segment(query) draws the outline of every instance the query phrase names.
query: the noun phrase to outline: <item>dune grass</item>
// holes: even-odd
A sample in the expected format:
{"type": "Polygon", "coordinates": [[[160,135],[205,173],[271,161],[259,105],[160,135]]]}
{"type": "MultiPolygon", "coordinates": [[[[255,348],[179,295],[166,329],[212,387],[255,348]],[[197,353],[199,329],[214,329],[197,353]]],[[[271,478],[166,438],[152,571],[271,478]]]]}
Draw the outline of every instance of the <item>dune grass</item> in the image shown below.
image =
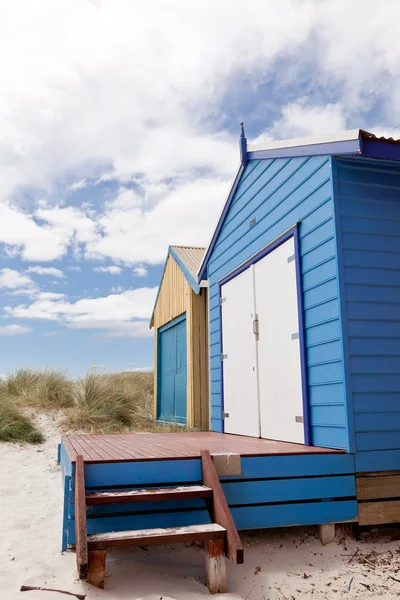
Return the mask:
{"type": "MultiPolygon", "coordinates": [[[[153,419],[153,401],[154,393],[152,372],[132,372],[106,373],[93,369],[77,381],[69,380],[63,372],[54,370],[35,371],[31,369],[20,369],[0,383],[0,396],[4,401],[4,409],[16,423],[11,427],[16,429],[18,424],[27,436],[31,435],[33,441],[39,441],[40,435],[24,413],[24,409],[29,408],[48,411],[55,410],[60,412],[60,426],[65,431],[96,433],[114,433],[130,431],[181,431],[188,430],[176,423],[158,424],[153,419]]],[[[12,433],[4,434],[8,439],[12,439],[12,433]]],[[[22,435],[16,432],[16,441],[22,435]]],[[[4,432],[8,421],[4,420],[4,432]]]]}
{"type": "Polygon", "coordinates": [[[80,429],[91,432],[113,432],[132,427],[135,417],[136,405],[135,398],[125,381],[118,382],[115,377],[100,373],[93,369],[84,377],[80,379],[72,385],[72,405],[65,410],[65,417],[61,424],[70,429],[80,429]]]}
{"type": "Polygon", "coordinates": [[[16,402],[21,406],[32,407],[38,409],[63,409],[72,405],[72,389],[73,383],[67,379],[65,373],[55,370],[47,369],[43,371],[34,371],[28,368],[20,369],[7,377],[3,386],[8,394],[16,398],[16,402]]]}
{"type": "Polygon", "coordinates": [[[0,395],[0,441],[7,442],[40,443],[44,441],[42,433],[36,428],[31,419],[24,415],[19,407],[15,403],[13,397],[8,395],[3,391],[0,395]]]}

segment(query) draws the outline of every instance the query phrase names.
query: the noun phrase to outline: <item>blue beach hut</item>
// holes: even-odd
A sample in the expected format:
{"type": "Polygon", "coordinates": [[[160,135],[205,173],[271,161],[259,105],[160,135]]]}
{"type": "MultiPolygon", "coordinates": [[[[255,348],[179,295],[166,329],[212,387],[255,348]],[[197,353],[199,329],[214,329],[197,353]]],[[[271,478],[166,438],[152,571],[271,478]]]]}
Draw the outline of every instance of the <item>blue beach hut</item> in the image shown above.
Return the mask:
{"type": "Polygon", "coordinates": [[[359,129],[338,134],[277,142],[256,147],[248,146],[242,127],[240,142],[241,162],[221,215],[199,271],[199,280],[206,278],[209,283],[209,299],[211,426],[216,431],[344,450],[354,457],[361,523],[400,521],[400,276],[400,143],[359,129]]]}

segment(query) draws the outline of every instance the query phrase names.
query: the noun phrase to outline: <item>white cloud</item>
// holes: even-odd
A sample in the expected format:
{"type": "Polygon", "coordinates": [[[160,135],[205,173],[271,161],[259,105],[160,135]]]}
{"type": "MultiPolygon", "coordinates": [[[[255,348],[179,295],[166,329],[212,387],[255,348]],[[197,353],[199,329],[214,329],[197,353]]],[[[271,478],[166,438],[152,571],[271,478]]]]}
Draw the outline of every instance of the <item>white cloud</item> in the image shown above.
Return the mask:
{"type": "Polygon", "coordinates": [[[118,294],[123,292],[124,290],[125,289],[121,286],[113,286],[110,290],[111,293],[114,294],[118,294]]]}
{"type": "Polygon", "coordinates": [[[63,294],[40,293],[30,304],[24,304],[13,307],[9,306],[4,308],[6,315],[14,318],[37,319],[57,321],[70,328],[83,329],[104,330],[109,336],[118,337],[142,337],[151,336],[148,322],[155,299],[157,288],[138,288],[118,294],[112,294],[106,297],[83,299],[69,303],[63,294]]]}
{"type": "Polygon", "coordinates": [[[77,266],[70,266],[66,267],[66,268],[71,271],[80,272],[82,271],[81,267],[77,266]]]}
{"type": "Polygon", "coordinates": [[[76,182],[75,182],[69,186],[69,189],[72,190],[76,190],[83,189],[88,186],[88,182],[84,178],[80,180],[76,182]]]}
{"type": "Polygon", "coordinates": [[[31,290],[34,286],[34,283],[31,278],[15,270],[8,268],[4,268],[0,270],[0,288],[7,288],[13,290],[27,288],[31,290]]]}
{"type": "Polygon", "coordinates": [[[227,179],[204,179],[200,182],[187,182],[172,189],[164,184],[151,186],[145,201],[153,207],[146,211],[140,208],[121,209],[117,203],[109,202],[105,208],[104,213],[98,219],[99,232],[86,246],[86,258],[98,259],[104,257],[114,260],[122,261],[128,264],[159,264],[164,262],[169,242],[185,245],[202,245],[208,241],[212,228],[225,200],[229,183],[227,179]]]}
{"type": "Polygon", "coordinates": [[[0,326],[0,336],[5,336],[22,335],[30,332],[33,330],[29,327],[26,327],[15,324],[11,325],[3,326],[0,326]]]}
{"type": "Polygon", "coordinates": [[[107,266],[95,267],[93,270],[97,272],[109,273],[110,274],[117,275],[121,274],[122,270],[121,268],[115,265],[110,265],[112,266],[107,266]]]}
{"type": "Polygon", "coordinates": [[[56,268],[52,267],[32,266],[33,267],[29,267],[26,271],[28,273],[35,273],[39,275],[47,276],[53,276],[57,278],[63,278],[64,276],[63,272],[60,270],[56,268]]]}
{"type": "Polygon", "coordinates": [[[148,272],[148,271],[146,268],[142,267],[138,267],[134,269],[133,270],[133,274],[139,277],[143,277],[147,276],[148,272]]]}
{"type": "MultiPolygon", "coordinates": [[[[0,64],[2,91],[0,98],[0,169],[3,177],[0,193],[0,239],[9,254],[18,253],[26,260],[39,262],[60,259],[72,248],[77,256],[83,251],[87,258],[108,259],[134,266],[162,263],[169,243],[203,244],[208,241],[238,158],[237,139],[223,128],[233,115],[224,109],[229,97],[236,108],[236,97],[243,92],[256,94],[262,85],[292,85],[290,99],[272,126],[265,122],[265,137],[289,137],[353,126],[373,127],[371,107],[379,105],[378,127],[391,133],[391,126],[400,121],[400,50],[397,27],[398,6],[391,0],[381,0],[378,12],[374,0],[316,2],[312,0],[254,0],[244,11],[241,3],[208,0],[195,4],[180,0],[133,3],[126,0],[69,2],[49,0],[8,2],[1,21],[0,55],[13,58],[0,64]],[[103,181],[113,178],[122,183],[117,199],[104,205],[64,206],[63,194],[86,187],[88,196],[90,180],[103,181]],[[23,208],[15,204],[18,191],[27,187],[42,191],[54,200],[23,208]],[[322,89],[329,101],[320,98],[322,89]]],[[[257,112],[257,123],[262,122],[263,113],[257,112]]]]}
{"type": "Polygon", "coordinates": [[[61,332],[60,330],[49,330],[51,331],[44,332],[42,335],[45,337],[54,337],[62,333],[61,332]]]}
{"type": "Polygon", "coordinates": [[[340,103],[335,104],[317,105],[307,103],[306,99],[302,98],[295,102],[285,105],[282,109],[280,118],[272,124],[270,128],[251,142],[258,145],[274,140],[293,138],[326,133],[338,132],[346,129],[346,123],[345,112],[340,103]]]}

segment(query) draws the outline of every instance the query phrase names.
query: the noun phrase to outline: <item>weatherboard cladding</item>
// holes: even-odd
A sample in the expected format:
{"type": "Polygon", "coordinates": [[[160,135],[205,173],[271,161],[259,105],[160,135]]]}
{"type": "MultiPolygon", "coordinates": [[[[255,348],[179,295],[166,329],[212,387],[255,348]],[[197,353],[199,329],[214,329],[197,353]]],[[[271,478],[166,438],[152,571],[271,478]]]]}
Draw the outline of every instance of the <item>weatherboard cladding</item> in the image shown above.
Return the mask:
{"type": "Polygon", "coordinates": [[[221,359],[221,331],[218,281],[294,225],[299,222],[300,247],[308,372],[311,432],[312,443],[321,446],[349,449],[347,408],[345,402],[344,370],[340,320],[338,275],[331,167],[331,158],[327,156],[302,157],[250,160],[246,166],[207,263],[209,280],[210,328],[211,421],[213,430],[222,431],[221,359]]]}
{"type": "Polygon", "coordinates": [[[400,460],[400,164],[379,161],[357,160],[335,160],[333,164],[340,218],[340,231],[345,303],[344,333],[351,392],[349,403],[353,405],[356,457],[356,471],[366,471],[399,469],[400,460]]]}

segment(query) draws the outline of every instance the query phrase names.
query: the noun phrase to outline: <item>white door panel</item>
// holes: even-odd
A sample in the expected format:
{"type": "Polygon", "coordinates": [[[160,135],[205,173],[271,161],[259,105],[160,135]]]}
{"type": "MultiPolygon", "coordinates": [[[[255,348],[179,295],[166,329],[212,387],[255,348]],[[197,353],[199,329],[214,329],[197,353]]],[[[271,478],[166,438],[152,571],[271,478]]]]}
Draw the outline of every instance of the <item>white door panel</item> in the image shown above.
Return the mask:
{"type": "Polygon", "coordinates": [[[224,432],[229,433],[260,437],[260,425],[256,360],[256,340],[253,331],[254,309],[254,292],[253,267],[251,267],[221,287],[222,307],[222,321],[223,367],[224,412],[229,414],[224,423],[224,432]]]}
{"type": "Polygon", "coordinates": [[[261,437],[291,442],[304,443],[302,391],[296,273],[294,238],[290,239],[278,247],[254,265],[256,310],[259,322],[258,365],[259,400],[261,423],[261,437]]]}

